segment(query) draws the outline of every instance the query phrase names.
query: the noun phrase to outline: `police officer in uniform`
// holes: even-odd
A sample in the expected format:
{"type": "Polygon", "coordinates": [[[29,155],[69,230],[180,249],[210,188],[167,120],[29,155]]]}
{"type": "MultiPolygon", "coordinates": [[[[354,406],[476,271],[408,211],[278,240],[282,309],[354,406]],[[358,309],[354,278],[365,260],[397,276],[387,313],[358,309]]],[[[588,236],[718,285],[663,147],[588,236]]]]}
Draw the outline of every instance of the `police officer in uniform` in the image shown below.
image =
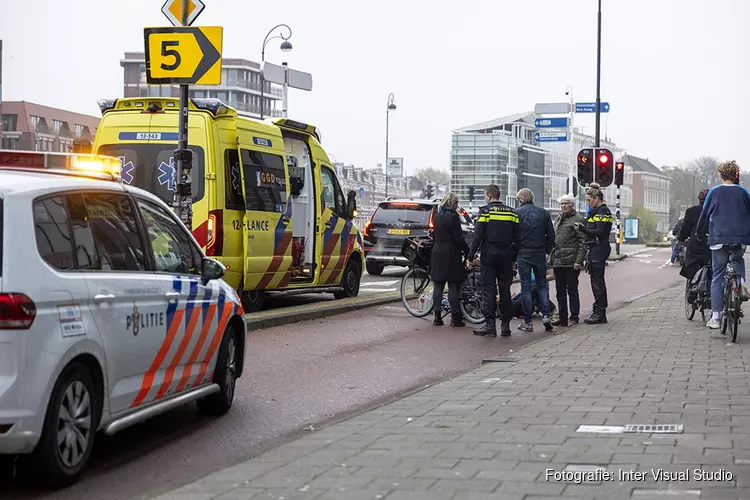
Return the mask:
{"type": "Polygon", "coordinates": [[[607,259],[611,252],[609,238],[612,226],[612,213],[603,200],[603,193],[598,184],[592,183],[588,188],[586,197],[590,210],[585,224],[577,221],[576,226],[586,237],[586,244],[588,248],[587,263],[594,300],[593,312],[590,318],[583,320],[587,324],[600,324],[607,323],[606,312],[608,305],[605,278],[605,268],[607,259]]]}
{"type": "Polygon", "coordinates": [[[513,264],[516,259],[519,244],[519,217],[515,210],[499,201],[500,191],[496,184],[485,187],[485,200],[488,204],[480,208],[474,230],[474,236],[469,254],[469,261],[473,260],[478,248],[481,252],[480,259],[480,279],[482,287],[482,306],[485,323],[481,329],[474,330],[474,335],[492,337],[497,337],[495,314],[497,306],[496,298],[499,287],[501,322],[501,336],[511,336],[510,321],[513,314],[510,290],[513,274],[513,264]]]}

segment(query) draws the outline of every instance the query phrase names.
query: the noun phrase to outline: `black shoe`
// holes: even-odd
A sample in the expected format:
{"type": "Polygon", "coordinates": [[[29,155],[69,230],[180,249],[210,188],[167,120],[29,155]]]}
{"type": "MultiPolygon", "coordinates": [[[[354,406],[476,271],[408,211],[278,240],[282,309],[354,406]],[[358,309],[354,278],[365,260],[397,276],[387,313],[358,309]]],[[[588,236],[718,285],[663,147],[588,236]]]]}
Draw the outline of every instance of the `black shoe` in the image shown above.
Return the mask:
{"type": "Polygon", "coordinates": [[[450,325],[453,327],[464,327],[465,323],[461,314],[457,314],[453,314],[452,316],[450,325]]]}
{"type": "Polygon", "coordinates": [[[597,315],[584,320],[585,325],[586,324],[592,325],[599,324],[606,324],[607,322],[606,316],[602,315],[597,315]]]}
{"type": "Polygon", "coordinates": [[[501,326],[501,335],[502,337],[506,337],[511,336],[511,331],[510,324],[509,322],[507,323],[502,323],[501,326]]]}
{"type": "Polygon", "coordinates": [[[567,320],[559,319],[551,322],[552,325],[555,326],[563,327],[567,327],[570,325],[569,324],[567,320]]]}
{"type": "Polygon", "coordinates": [[[440,326],[444,325],[441,312],[435,312],[434,320],[432,324],[436,326],[440,326]]]}
{"type": "Polygon", "coordinates": [[[482,328],[473,330],[473,334],[478,336],[497,337],[496,327],[494,318],[493,320],[486,321],[482,328]]]}

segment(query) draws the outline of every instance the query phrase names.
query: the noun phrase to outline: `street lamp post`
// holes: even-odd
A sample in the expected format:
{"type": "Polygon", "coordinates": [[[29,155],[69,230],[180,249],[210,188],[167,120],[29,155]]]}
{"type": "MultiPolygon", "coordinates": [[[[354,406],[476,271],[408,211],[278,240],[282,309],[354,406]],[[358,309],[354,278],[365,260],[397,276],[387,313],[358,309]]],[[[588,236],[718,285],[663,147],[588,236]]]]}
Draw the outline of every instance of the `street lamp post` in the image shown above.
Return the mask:
{"type": "MultiPolygon", "coordinates": [[[[265,60],[265,47],[268,42],[274,39],[282,39],[283,41],[280,46],[280,49],[284,52],[288,52],[292,50],[292,44],[288,41],[292,34],[291,28],[285,24],[279,24],[270,30],[265,37],[262,48],[262,56],[261,60],[263,64],[265,60]],[[282,30],[278,35],[268,38],[276,28],[286,28],[289,33],[285,37],[282,30]]],[[[261,103],[260,118],[264,119],[264,81],[262,69],[262,64],[261,66],[260,78],[261,88],[261,103]]]]}
{"type": "Polygon", "coordinates": [[[393,93],[390,93],[387,103],[386,114],[386,131],[385,154],[385,194],[386,200],[388,197],[388,169],[389,147],[389,113],[396,110],[396,106],[394,102],[395,97],[393,93]]]}

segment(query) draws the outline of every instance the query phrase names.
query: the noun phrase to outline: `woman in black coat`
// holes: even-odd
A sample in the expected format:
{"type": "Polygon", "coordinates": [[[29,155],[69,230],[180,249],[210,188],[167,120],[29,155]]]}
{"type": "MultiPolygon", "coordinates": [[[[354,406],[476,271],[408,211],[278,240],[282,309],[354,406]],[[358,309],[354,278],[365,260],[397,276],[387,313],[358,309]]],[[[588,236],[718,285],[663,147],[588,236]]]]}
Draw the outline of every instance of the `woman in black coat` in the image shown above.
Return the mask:
{"type": "Polygon", "coordinates": [[[470,249],[464,239],[459,216],[457,210],[459,201],[455,194],[449,192],[443,197],[434,221],[433,237],[434,245],[432,252],[431,271],[431,279],[434,284],[433,300],[435,317],[433,325],[443,325],[441,310],[443,292],[447,281],[448,284],[448,299],[452,314],[451,326],[465,326],[459,308],[460,291],[459,286],[465,276],[464,263],[464,256],[468,255],[470,249]]]}

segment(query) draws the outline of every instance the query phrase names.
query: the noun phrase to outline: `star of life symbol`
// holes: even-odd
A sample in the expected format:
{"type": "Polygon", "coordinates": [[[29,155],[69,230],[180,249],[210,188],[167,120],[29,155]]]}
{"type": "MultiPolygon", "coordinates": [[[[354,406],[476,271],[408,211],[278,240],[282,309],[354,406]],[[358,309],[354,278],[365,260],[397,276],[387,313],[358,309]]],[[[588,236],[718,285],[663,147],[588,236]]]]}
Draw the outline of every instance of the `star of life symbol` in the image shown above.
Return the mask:
{"type": "Polygon", "coordinates": [[[231,183],[233,191],[237,193],[241,192],[239,173],[239,168],[236,166],[232,166],[231,171],[231,183]]]}
{"type": "Polygon", "coordinates": [[[167,185],[167,189],[171,191],[175,191],[175,175],[174,158],[170,156],[169,163],[163,162],[162,161],[158,168],[160,174],[157,179],[160,185],[167,185]]]}
{"type": "Polygon", "coordinates": [[[120,175],[122,179],[126,184],[130,185],[134,179],[134,166],[131,160],[126,162],[126,158],[123,156],[118,157],[121,161],[121,170],[120,175]]]}

